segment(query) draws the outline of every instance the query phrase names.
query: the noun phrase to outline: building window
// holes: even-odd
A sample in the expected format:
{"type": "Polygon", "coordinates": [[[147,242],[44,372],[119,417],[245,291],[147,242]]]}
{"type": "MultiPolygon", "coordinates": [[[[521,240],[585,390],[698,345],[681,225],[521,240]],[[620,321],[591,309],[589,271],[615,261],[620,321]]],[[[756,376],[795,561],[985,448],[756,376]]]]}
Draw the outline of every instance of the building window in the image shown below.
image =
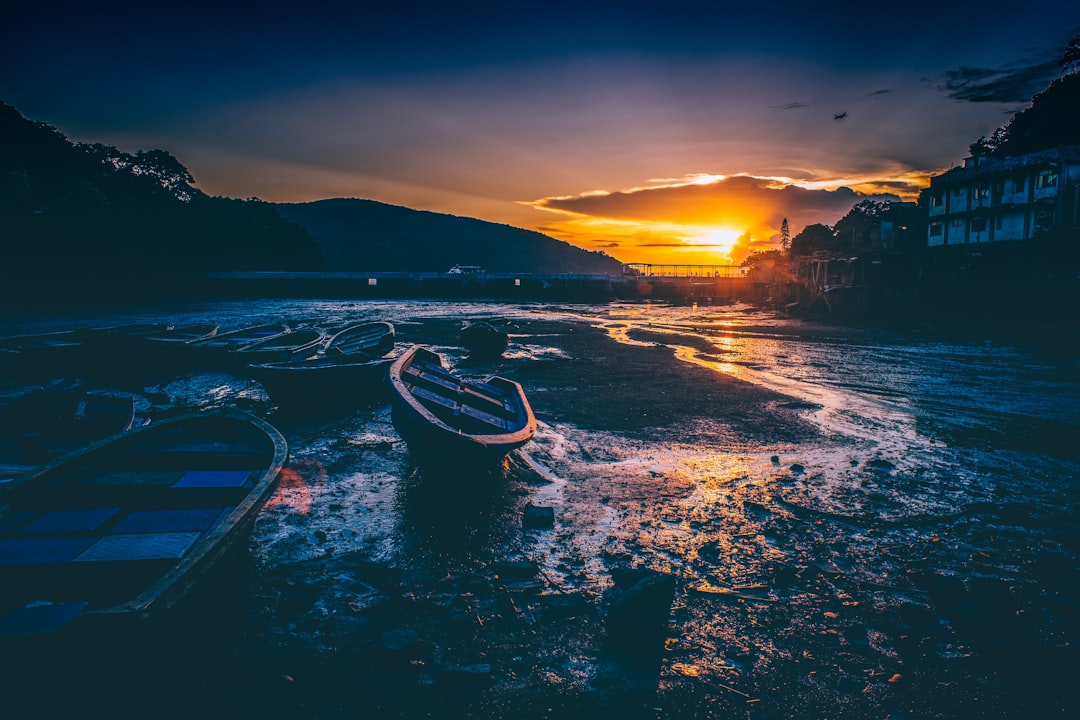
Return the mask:
{"type": "Polygon", "coordinates": [[[987,223],[986,218],[980,217],[976,217],[971,220],[971,232],[985,232],[987,228],[987,223]]]}
{"type": "Polygon", "coordinates": [[[1021,193],[1025,191],[1026,183],[1026,177],[1017,175],[1013,179],[1013,188],[1015,193],[1021,193]]]}
{"type": "Polygon", "coordinates": [[[929,235],[932,237],[941,236],[943,232],[943,227],[941,223],[931,223],[929,227],[929,235]]]}
{"type": "Polygon", "coordinates": [[[995,217],[995,229],[999,231],[1003,228],[1003,216],[999,215],[995,217]]]}
{"type": "Polygon", "coordinates": [[[1053,224],[1053,209],[1044,206],[1038,208],[1035,213],[1034,224],[1036,232],[1047,231],[1051,229],[1053,224]]]}
{"type": "Polygon", "coordinates": [[[1054,187],[1057,185],[1057,171],[1053,169],[1039,171],[1036,181],[1036,189],[1044,189],[1054,187]]]}
{"type": "Polygon", "coordinates": [[[962,197],[964,193],[964,188],[958,187],[953,190],[953,195],[957,197],[962,197]]]}
{"type": "Polygon", "coordinates": [[[989,187],[986,185],[980,185],[975,187],[974,192],[974,198],[981,200],[989,198],[989,187]]]}
{"type": "Polygon", "coordinates": [[[943,197],[941,193],[936,193],[931,195],[930,200],[930,207],[934,208],[943,206],[943,197]]]}

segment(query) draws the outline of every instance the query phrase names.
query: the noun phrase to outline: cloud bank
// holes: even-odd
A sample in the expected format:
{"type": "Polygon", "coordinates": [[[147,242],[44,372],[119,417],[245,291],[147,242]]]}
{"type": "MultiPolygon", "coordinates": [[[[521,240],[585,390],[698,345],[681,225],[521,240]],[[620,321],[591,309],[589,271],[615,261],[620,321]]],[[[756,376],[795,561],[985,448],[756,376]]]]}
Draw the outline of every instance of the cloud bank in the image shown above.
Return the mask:
{"type": "Polygon", "coordinates": [[[527,203],[531,207],[559,214],[562,219],[546,224],[541,231],[561,238],[573,237],[578,245],[585,241],[594,249],[608,249],[625,262],[637,262],[639,256],[655,257],[657,248],[669,251],[664,262],[709,263],[722,264],[741,261],[750,251],[776,247],[783,218],[788,218],[792,234],[813,223],[833,224],[863,199],[896,200],[916,189],[902,182],[868,184],[869,192],[846,186],[831,188],[807,188],[786,180],[740,175],[716,179],[697,177],[682,185],[673,182],[614,192],[594,192],[571,196],[543,198],[527,203]]]}

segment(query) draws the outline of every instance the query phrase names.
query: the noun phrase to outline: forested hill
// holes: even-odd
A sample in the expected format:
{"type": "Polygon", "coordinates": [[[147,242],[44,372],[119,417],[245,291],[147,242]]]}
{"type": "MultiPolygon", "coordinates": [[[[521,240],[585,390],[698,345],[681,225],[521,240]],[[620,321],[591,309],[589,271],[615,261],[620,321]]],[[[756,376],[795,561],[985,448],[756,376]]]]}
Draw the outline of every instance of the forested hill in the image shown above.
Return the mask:
{"type": "Polygon", "coordinates": [[[192,275],[208,271],[346,271],[351,270],[444,271],[455,264],[475,264],[491,270],[567,273],[619,273],[622,265],[606,254],[586,251],[542,234],[509,226],[354,199],[278,205],[262,201],[212,197],[198,189],[189,170],[165,150],[146,150],[129,154],[109,145],[72,142],[54,127],[25,118],[15,108],[0,101],[0,236],[3,240],[0,280],[4,295],[15,295],[29,289],[46,294],[56,288],[77,294],[140,283],[147,289],[169,281],[181,288],[192,275]]]}
{"type": "Polygon", "coordinates": [[[471,218],[418,210],[361,199],[329,199],[306,203],[276,205],[282,216],[307,230],[317,241],[326,260],[327,269],[346,271],[423,271],[444,272],[455,264],[479,266],[490,272],[521,272],[621,274],[621,262],[604,253],[584,250],[541,233],[471,218]]]}
{"type": "Polygon", "coordinates": [[[53,127],[24,118],[15,108],[0,102],[0,234],[4,239],[0,275],[3,280],[32,278],[62,282],[85,277],[163,277],[210,270],[321,270],[323,260],[313,239],[299,227],[281,218],[270,204],[259,201],[212,197],[193,187],[194,179],[181,163],[164,150],[140,151],[132,155],[107,145],[74,143],[53,127]]]}

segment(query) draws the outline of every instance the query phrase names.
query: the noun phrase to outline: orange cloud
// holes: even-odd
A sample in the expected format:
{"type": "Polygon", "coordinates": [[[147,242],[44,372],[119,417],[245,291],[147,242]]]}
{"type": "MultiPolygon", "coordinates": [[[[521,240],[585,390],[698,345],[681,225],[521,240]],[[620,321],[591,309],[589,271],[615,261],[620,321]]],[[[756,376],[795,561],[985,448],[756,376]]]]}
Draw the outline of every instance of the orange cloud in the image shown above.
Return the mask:
{"type": "Polygon", "coordinates": [[[680,180],[659,181],[649,186],[614,192],[591,192],[573,196],[543,198],[526,204],[533,208],[558,214],[560,218],[538,229],[542,232],[590,249],[603,250],[625,262],[663,262],[693,264],[735,264],[753,250],[777,247],[782,220],[787,217],[792,235],[813,223],[834,224],[861,200],[912,198],[924,184],[919,177],[888,180],[853,179],[844,184],[833,183],[797,184],[789,179],[738,175],[730,177],[698,175],[680,180]]]}

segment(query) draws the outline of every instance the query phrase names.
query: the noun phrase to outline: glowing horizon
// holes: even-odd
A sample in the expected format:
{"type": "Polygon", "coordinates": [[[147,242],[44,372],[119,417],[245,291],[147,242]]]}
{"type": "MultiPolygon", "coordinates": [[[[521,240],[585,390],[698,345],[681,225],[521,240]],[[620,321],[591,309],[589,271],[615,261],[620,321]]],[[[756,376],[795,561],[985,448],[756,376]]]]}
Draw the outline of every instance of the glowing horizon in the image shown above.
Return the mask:
{"type": "Polygon", "coordinates": [[[861,177],[809,181],[779,176],[757,176],[747,173],[725,174],[694,173],[681,179],[663,178],[625,190],[589,190],[574,196],[549,197],[521,204],[559,217],[531,228],[583,248],[604,251],[622,261],[683,264],[737,264],[753,251],[779,248],[782,221],[787,218],[792,237],[807,225],[818,223],[832,225],[864,198],[914,201],[920,188],[928,186],[929,174],[908,173],[891,178],[861,177]]]}
{"type": "Polygon", "coordinates": [[[208,195],[290,203],[348,196],[534,230],[626,262],[736,263],[752,250],[776,247],[784,217],[793,235],[812,223],[834,224],[863,198],[912,200],[930,177],[959,162],[978,139],[990,135],[1057,75],[1057,62],[1080,23],[1080,6],[1059,7],[1052,23],[1041,13],[970,13],[960,6],[933,6],[934,23],[920,10],[884,8],[873,33],[866,33],[866,14],[796,3],[764,6],[704,5],[690,17],[661,8],[647,15],[576,7],[568,14],[512,8],[497,14],[437,5],[427,12],[397,6],[301,8],[287,15],[259,14],[255,33],[250,14],[181,13],[162,22],[143,13],[57,12],[52,5],[24,4],[0,30],[9,71],[0,75],[0,97],[30,119],[54,126],[74,142],[110,144],[126,152],[161,148],[180,160],[208,195]],[[125,36],[124,48],[102,53],[100,37],[125,36]],[[160,53],[165,46],[202,48],[195,56],[160,53]],[[942,13],[974,28],[957,36],[942,13]],[[358,43],[356,28],[372,29],[358,43]]]}

